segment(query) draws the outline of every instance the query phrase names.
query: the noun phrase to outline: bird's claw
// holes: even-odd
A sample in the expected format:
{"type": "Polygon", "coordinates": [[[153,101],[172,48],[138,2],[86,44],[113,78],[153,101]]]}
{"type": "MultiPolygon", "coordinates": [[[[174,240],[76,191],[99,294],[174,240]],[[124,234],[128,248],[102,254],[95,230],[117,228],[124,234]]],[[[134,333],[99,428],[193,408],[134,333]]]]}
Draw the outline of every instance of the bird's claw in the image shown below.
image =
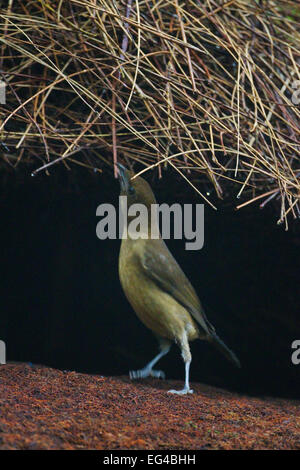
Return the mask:
{"type": "Polygon", "coordinates": [[[184,388],[181,390],[173,390],[173,389],[168,391],[168,393],[176,394],[180,395],[191,394],[194,392],[192,389],[188,388],[184,388]]]}
{"type": "Polygon", "coordinates": [[[156,378],[166,379],[165,378],[165,374],[164,372],[160,370],[146,369],[140,369],[142,370],[130,371],[129,372],[129,376],[131,380],[145,378],[149,376],[156,378]]]}
{"type": "Polygon", "coordinates": [[[165,375],[164,371],[160,370],[151,370],[150,375],[153,377],[158,378],[165,379],[165,375]]]}
{"type": "Polygon", "coordinates": [[[139,376],[138,373],[139,372],[141,371],[132,371],[134,370],[130,371],[129,372],[129,377],[131,380],[135,379],[140,378],[140,374],[139,376]]]}

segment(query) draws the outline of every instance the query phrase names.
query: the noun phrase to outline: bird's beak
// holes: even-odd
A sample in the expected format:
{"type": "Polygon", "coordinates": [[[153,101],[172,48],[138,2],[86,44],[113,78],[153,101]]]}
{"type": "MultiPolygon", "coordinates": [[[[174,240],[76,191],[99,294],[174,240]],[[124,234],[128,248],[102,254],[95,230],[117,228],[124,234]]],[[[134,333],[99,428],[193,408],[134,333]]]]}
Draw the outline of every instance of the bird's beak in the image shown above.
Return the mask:
{"type": "Polygon", "coordinates": [[[127,192],[129,186],[129,182],[130,178],[129,172],[122,164],[118,163],[117,163],[118,171],[118,175],[120,183],[121,189],[127,192]]]}

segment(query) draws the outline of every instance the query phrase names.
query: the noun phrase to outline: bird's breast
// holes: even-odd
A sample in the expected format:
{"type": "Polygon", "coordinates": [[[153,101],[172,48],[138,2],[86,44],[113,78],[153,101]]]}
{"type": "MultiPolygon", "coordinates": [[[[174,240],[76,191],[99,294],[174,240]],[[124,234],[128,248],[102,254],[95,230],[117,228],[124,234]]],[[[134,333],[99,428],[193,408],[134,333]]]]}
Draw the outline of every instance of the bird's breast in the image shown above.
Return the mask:
{"type": "Polygon", "coordinates": [[[122,242],[119,259],[119,276],[122,287],[127,298],[140,320],[150,329],[155,333],[159,335],[170,339],[175,340],[181,337],[183,329],[187,332],[189,339],[195,339],[198,335],[198,330],[192,318],[185,308],[181,305],[169,294],[160,289],[155,282],[151,280],[143,268],[139,255],[142,248],[142,239],[140,246],[131,240],[122,240],[122,242]]]}

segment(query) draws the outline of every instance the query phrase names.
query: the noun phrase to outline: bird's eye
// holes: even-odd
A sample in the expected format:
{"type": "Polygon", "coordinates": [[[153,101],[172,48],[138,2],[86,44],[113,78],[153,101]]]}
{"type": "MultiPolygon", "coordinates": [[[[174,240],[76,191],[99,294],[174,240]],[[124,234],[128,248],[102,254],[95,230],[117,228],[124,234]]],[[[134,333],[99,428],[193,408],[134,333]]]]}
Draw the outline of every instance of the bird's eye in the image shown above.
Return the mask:
{"type": "Polygon", "coordinates": [[[135,190],[134,187],[130,186],[128,190],[128,193],[131,195],[135,194],[135,190]]]}

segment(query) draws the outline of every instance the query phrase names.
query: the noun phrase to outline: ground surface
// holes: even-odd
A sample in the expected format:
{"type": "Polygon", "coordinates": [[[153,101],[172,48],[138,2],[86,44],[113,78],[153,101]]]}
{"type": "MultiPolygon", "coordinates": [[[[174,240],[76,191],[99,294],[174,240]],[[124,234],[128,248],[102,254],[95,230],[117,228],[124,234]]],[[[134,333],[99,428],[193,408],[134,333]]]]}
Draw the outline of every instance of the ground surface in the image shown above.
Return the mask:
{"type": "Polygon", "coordinates": [[[0,366],[0,449],[269,449],[300,449],[300,401],[269,398],[256,398],[238,395],[202,384],[193,384],[194,395],[178,396],[165,393],[169,388],[181,388],[181,383],[151,379],[140,382],[132,382],[126,377],[104,377],[23,364],[8,364],[0,366]]]}

